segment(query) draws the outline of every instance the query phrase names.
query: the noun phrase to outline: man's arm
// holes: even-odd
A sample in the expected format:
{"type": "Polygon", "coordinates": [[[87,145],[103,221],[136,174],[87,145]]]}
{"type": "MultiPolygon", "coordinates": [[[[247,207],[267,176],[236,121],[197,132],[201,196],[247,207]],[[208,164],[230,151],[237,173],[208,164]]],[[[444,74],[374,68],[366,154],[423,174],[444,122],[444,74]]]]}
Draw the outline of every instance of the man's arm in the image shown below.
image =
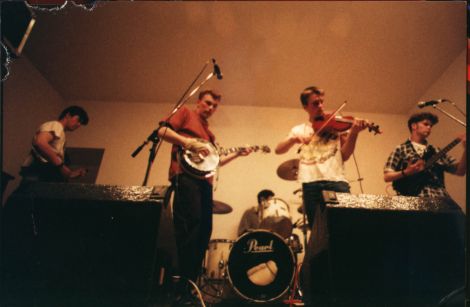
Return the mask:
{"type": "Polygon", "coordinates": [[[355,119],[353,124],[349,132],[345,137],[341,135],[341,152],[343,161],[347,161],[353,153],[355,149],[356,141],[357,141],[358,133],[363,130],[367,127],[366,122],[365,120],[357,119],[355,119]]]}
{"type": "Polygon", "coordinates": [[[249,155],[252,151],[251,149],[245,149],[247,150],[243,150],[233,153],[232,153],[223,157],[221,157],[219,164],[221,166],[223,166],[227,164],[237,158],[241,156],[245,156],[249,155]]]}
{"type": "Polygon", "coordinates": [[[54,140],[54,136],[52,132],[46,131],[41,131],[36,134],[33,140],[33,145],[41,154],[45,159],[53,165],[60,166],[63,162],[63,157],[60,156],[50,144],[54,140]]]}
{"type": "Polygon", "coordinates": [[[414,174],[421,172],[424,168],[425,163],[423,160],[419,160],[414,163],[409,164],[404,170],[395,171],[390,169],[385,170],[384,173],[384,181],[387,182],[395,181],[414,174]]]}
{"type": "Polygon", "coordinates": [[[195,139],[188,137],[182,136],[184,135],[179,134],[172,129],[168,127],[162,127],[158,132],[158,136],[164,140],[172,144],[179,145],[194,152],[203,154],[204,155],[208,155],[209,151],[207,147],[204,143],[200,142],[195,139]]]}
{"type": "Polygon", "coordinates": [[[299,136],[289,136],[283,140],[276,146],[275,151],[276,154],[283,154],[287,152],[296,144],[307,144],[310,142],[311,138],[303,138],[299,136]]]}
{"type": "Polygon", "coordinates": [[[50,144],[54,140],[54,136],[52,132],[42,131],[37,133],[33,140],[33,144],[35,148],[39,151],[46,160],[53,165],[58,167],[61,174],[66,178],[74,178],[78,177],[83,176],[87,173],[86,169],[82,168],[72,170],[64,164],[63,158],[58,154],[50,144]]]}
{"type": "Polygon", "coordinates": [[[462,145],[464,146],[464,150],[463,152],[460,160],[456,166],[456,171],[453,173],[456,175],[460,176],[464,176],[466,173],[467,168],[466,147],[466,136],[463,136],[461,137],[462,141],[462,145]]]}

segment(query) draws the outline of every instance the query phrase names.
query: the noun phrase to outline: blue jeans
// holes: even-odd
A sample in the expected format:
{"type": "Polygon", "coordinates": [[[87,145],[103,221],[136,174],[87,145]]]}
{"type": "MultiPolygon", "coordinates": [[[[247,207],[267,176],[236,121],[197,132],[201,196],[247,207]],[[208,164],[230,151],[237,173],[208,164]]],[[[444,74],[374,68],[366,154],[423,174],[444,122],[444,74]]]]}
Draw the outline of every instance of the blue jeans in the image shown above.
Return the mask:
{"type": "Polygon", "coordinates": [[[348,183],[343,181],[335,182],[337,181],[316,181],[314,182],[302,183],[303,200],[306,213],[307,217],[310,228],[312,227],[314,220],[316,207],[320,205],[324,206],[322,192],[324,190],[349,193],[350,191],[350,187],[348,183]]]}
{"type": "MultiPolygon", "coordinates": [[[[318,272],[315,274],[324,273],[322,277],[316,279],[325,281],[320,288],[322,293],[317,293],[318,287],[317,285],[316,290],[313,289],[312,272],[312,263],[315,259],[312,250],[313,245],[316,243],[312,241],[312,236],[311,236],[305,248],[305,254],[300,273],[300,279],[304,302],[306,306],[327,306],[329,293],[330,291],[328,281],[329,279],[326,267],[324,272],[318,272]]],[[[325,206],[323,199],[322,192],[324,190],[350,193],[350,187],[347,182],[323,181],[314,182],[303,183],[302,187],[303,191],[303,197],[304,207],[310,229],[312,229],[315,216],[315,212],[325,206]]],[[[316,256],[316,261],[320,261],[327,262],[328,254],[321,254],[316,256]]]]}

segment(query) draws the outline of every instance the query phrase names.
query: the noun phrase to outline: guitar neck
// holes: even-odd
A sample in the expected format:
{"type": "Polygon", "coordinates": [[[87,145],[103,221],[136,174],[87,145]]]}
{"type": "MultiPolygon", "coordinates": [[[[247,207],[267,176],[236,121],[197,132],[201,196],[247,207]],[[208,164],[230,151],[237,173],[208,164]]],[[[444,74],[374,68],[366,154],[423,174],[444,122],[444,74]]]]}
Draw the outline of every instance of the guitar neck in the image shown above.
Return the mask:
{"type": "Polygon", "coordinates": [[[460,138],[456,138],[449,144],[437,153],[427,160],[425,164],[425,168],[428,168],[432,166],[436,161],[440,159],[449,151],[454,147],[461,142],[460,138]]]}

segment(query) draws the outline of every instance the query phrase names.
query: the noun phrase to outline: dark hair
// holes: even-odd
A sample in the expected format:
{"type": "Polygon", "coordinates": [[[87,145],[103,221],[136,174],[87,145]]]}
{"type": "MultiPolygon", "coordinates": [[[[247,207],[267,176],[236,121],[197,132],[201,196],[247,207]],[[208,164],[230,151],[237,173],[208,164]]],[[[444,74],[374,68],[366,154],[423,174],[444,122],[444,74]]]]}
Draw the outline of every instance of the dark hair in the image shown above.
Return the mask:
{"type": "Polygon", "coordinates": [[[70,106],[63,110],[59,116],[59,120],[63,119],[68,113],[70,116],[74,116],[78,114],[81,125],[87,125],[89,121],[89,118],[87,113],[82,107],[76,106],[70,106]]]}
{"type": "Polygon", "coordinates": [[[269,197],[273,197],[275,195],[273,191],[267,189],[263,189],[265,190],[262,190],[257,194],[258,204],[260,204],[262,200],[267,199],[269,197]]]}
{"type": "Polygon", "coordinates": [[[422,121],[424,120],[428,120],[430,121],[432,126],[438,123],[439,120],[437,116],[432,113],[426,112],[422,112],[420,113],[416,113],[410,116],[409,120],[408,121],[408,128],[411,133],[411,126],[413,123],[417,123],[422,121]]]}
{"type": "Polygon", "coordinates": [[[221,99],[221,95],[215,91],[213,90],[204,90],[199,93],[199,99],[202,99],[204,95],[208,94],[215,100],[220,101],[221,99]]]}
{"type": "Polygon", "coordinates": [[[314,94],[319,95],[324,95],[324,90],[319,88],[315,86],[311,86],[306,88],[301,92],[300,97],[300,99],[303,106],[305,106],[308,104],[308,100],[310,96],[310,95],[314,94]]]}

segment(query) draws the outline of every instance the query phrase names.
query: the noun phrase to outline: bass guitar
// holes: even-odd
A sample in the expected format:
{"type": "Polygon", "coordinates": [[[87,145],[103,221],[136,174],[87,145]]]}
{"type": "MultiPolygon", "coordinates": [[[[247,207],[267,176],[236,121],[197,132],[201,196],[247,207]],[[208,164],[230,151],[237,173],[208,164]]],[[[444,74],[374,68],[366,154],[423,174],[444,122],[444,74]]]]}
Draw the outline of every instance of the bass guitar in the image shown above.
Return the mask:
{"type": "Polygon", "coordinates": [[[449,151],[454,147],[461,142],[461,138],[456,138],[450,143],[437,153],[434,151],[426,151],[423,156],[423,160],[425,161],[424,169],[420,172],[409,176],[404,177],[395,181],[393,181],[392,185],[395,191],[397,191],[400,195],[411,196],[417,196],[426,185],[431,184],[439,180],[430,170],[438,160],[442,158],[449,151]]]}
{"type": "Polygon", "coordinates": [[[227,148],[227,149],[217,147],[208,141],[201,139],[196,139],[200,142],[205,144],[209,152],[209,154],[205,156],[180,147],[179,148],[177,157],[180,165],[185,172],[194,177],[202,179],[211,177],[213,177],[220,162],[220,156],[226,155],[233,153],[249,150],[256,152],[256,151],[260,151],[264,153],[268,153],[271,151],[269,147],[265,145],[261,146],[248,146],[227,148]]]}

